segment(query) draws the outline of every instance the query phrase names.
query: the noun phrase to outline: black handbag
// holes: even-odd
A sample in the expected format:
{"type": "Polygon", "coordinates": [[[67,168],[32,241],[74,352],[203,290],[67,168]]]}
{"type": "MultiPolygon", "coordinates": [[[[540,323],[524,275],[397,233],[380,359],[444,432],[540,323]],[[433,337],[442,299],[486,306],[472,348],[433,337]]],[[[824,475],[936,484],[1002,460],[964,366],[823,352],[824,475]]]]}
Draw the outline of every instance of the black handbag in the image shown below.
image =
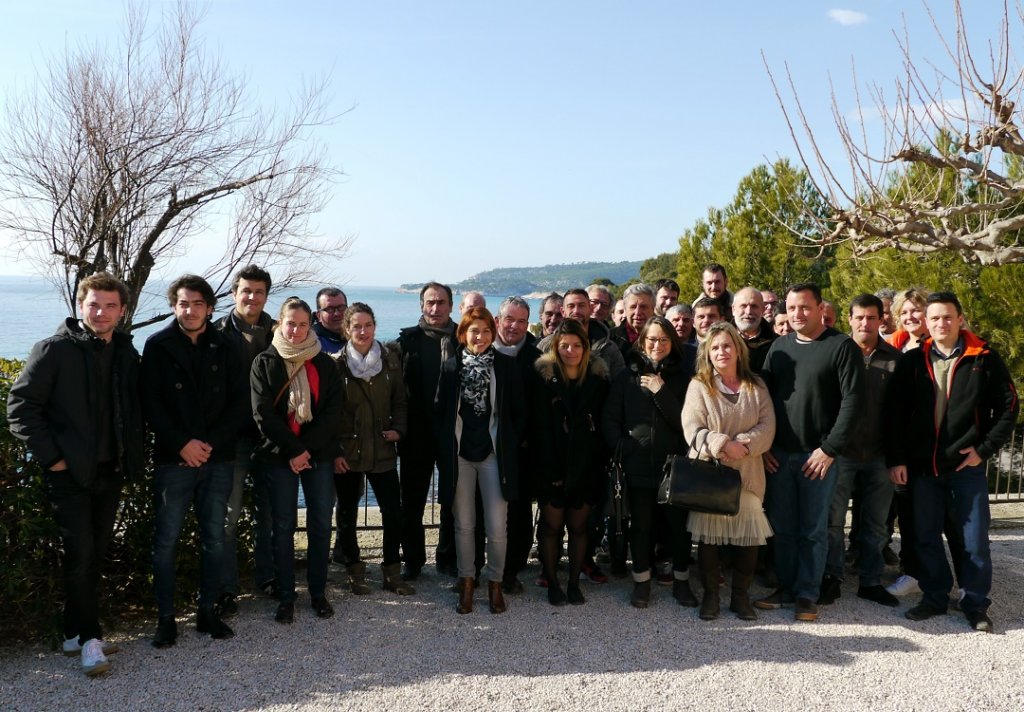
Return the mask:
{"type": "Polygon", "coordinates": [[[629,510],[625,474],[622,467],[621,444],[618,444],[607,468],[609,490],[607,499],[608,515],[612,519],[613,527],[609,532],[609,553],[613,562],[618,561],[625,562],[626,558],[627,537],[625,529],[629,510]]]}
{"type": "Polygon", "coordinates": [[[741,475],[738,470],[720,463],[717,459],[705,460],[699,459],[700,453],[706,446],[710,431],[705,429],[696,433],[689,449],[697,452],[697,457],[692,458],[687,455],[671,455],[666,459],[665,474],[658,491],[658,502],[691,511],[715,514],[732,515],[738,514],[742,487],[741,475]],[[705,435],[700,448],[695,445],[702,431],[705,435]]]}

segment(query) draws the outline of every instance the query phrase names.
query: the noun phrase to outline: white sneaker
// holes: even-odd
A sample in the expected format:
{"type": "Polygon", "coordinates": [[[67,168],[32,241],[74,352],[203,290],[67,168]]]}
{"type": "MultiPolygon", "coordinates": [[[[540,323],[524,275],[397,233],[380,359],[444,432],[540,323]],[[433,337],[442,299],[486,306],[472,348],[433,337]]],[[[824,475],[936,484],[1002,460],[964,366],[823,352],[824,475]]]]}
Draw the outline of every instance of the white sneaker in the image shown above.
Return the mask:
{"type": "Polygon", "coordinates": [[[107,672],[110,668],[110,664],[103,652],[102,643],[99,639],[94,638],[87,641],[82,648],[81,657],[83,672],[90,677],[98,675],[107,672]]]}
{"type": "MultiPolygon", "coordinates": [[[[82,647],[78,642],[78,637],[77,636],[67,639],[63,642],[62,651],[65,656],[72,657],[80,655],[82,647]]],[[[104,655],[110,655],[119,652],[119,646],[115,643],[113,643],[99,639],[101,644],[104,655]]]]}
{"type": "Polygon", "coordinates": [[[916,578],[906,575],[901,575],[894,583],[886,587],[886,591],[895,596],[900,597],[915,593],[920,593],[921,591],[916,578]]]}

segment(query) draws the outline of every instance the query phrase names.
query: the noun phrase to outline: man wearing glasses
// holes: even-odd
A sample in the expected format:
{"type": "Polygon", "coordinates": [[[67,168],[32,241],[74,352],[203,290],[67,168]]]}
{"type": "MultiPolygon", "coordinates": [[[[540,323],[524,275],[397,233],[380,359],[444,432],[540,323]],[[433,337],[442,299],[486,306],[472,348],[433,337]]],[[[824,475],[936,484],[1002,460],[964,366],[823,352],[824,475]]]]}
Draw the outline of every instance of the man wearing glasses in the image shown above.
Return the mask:
{"type": "Polygon", "coordinates": [[[347,307],[347,297],[343,291],[335,287],[325,287],[316,294],[317,314],[317,322],[313,324],[313,329],[320,341],[322,350],[328,354],[335,354],[343,348],[347,340],[344,331],[344,318],[347,307]]]}
{"type": "Polygon", "coordinates": [[[613,305],[615,300],[613,295],[609,288],[603,285],[595,284],[591,284],[586,289],[591,307],[591,313],[590,318],[603,324],[608,325],[613,305]]]}

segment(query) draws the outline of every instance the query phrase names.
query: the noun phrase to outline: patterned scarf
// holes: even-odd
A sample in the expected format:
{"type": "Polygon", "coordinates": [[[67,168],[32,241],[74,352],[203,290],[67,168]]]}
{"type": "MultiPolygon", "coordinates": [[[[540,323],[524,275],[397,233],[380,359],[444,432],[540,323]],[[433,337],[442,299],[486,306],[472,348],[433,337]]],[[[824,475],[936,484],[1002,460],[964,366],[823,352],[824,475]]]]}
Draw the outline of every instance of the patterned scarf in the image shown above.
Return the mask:
{"type": "Polygon", "coordinates": [[[462,351],[462,367],[460,382],[461,398],[465,401],[471,403],[476,414],[481,417],[487,412],[490,389],[491,370],[493,365],[495,352],[493,348],[488,348],[483,354],[477,355],[467,350],[462,351]]]}
{"type": "Polygon", "coordinates": [[[380,373],[383,367],[381,346],[378,341],[374,341],[365,356],[359,353],[350,339],[345,346],[346,359],[348,367],[353,376],[368,382],[376,375],[380,373]]]}
{"type": "Polygon", "coordinates": [[[293,413],[295,422],[300,425],[312,420],[312,399],[309,382],[304,364],[321,352],[321,345],[315,333],[310,329],[305,340],[299,344],[293,344],[285,338],[280,328],[274,332],[272,344],[284,361],[288,376],[291,380],[289,385],[288,412],[293,413]]]}

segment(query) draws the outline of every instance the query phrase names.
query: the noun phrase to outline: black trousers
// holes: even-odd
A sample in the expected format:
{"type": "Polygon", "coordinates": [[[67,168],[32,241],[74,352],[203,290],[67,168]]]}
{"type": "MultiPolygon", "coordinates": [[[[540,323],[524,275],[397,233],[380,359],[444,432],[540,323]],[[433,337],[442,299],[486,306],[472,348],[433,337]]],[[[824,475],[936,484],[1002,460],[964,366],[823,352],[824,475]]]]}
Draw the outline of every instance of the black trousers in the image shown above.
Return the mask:
{"type": "Polygon", "coordinates": [[[629,496],[630,520],[629,534],[634,573],[641,574],[651,570],[651,557],[658,509],[661,508],[668,522],[673,565],[673,570],[683,572],[689,570],[692,536],[686,526],[688,513],[684,510],[657,504],[657,488],[631,487],[629,496]]]}
{"type": "Polygon", "coordinates": [[[400,488],[397,469],[381,473],[366,473],[350,472],[334,475],[338,501],[336,516],[337,533],[336,550],[342,555],[334,558],[344,560],[346,566],[362,561],[357,539],[359,504],[365,489],[365,481],[368,480],[380,510],[383,530],[383,565],[397,564],[400,560],[399,552],[402,533],[402,518],[400,488]]]}
{"type": "MultiPolygon", "coordinates": [[[[412,440],[401,450],[400,469],[400,478],[402,517],[402,534],[401,541],[402,557],[409,568],[420,569],[426,564],[425,529],[423,523],[423,515],[428,498],[436,461],[436,448],[430,440],[412,440]]],[[[454,541],[454,520],[450,506],[442,506],[440,513],[440,528],[436,556],[437,563],[443,565],[454,564],[456,560],[454,541]]]]}
{"type": "Polygon", "coordinates": [[[75,482],[70,471],[54,472],[47,471],[44,476],[46,490],[62,538],[65,593],[63,624],[65,638],[78,637],[81,645],[89,639],[102,637],[98,614],[100,571],[110,543],[123,484],[123,477],[114,464],[99,465],[93,486],[86,488],[75,482]]]}

